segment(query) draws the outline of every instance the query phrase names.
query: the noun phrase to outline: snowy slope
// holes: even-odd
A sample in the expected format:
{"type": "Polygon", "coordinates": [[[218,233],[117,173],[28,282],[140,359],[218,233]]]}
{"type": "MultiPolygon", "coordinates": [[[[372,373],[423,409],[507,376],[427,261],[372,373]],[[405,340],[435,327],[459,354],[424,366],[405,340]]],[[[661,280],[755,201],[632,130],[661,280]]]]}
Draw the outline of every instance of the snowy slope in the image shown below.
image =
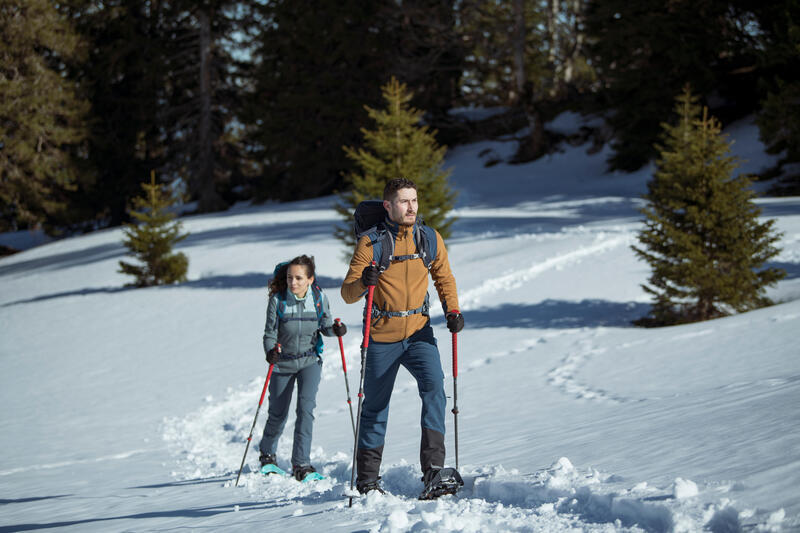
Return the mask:
{"type": "MultiPolygon", "coordinates": [[[[233,486],[266,372],[261,343],[266,299],[264,287],[274,263],[305,252],[314,255],[334,313],[351,326],[345,341],[350,384],[355,399],[359,367],[359,305],[344,305],[337,291],[347,267],[343,247],[330,237],[338,221],[329,199],[231,209],[228,213],[184,219],[190,237],[179,248],[190,257],[189,281],[181,286],[130,290],[116,268],[125,251],[118,228],[46,244],[0,260],[0,387],[4,408],[0,418],[0,530],[148,531],[173,529],[319,531],[800,531],[800,362],[795,342],[800,321],[800,197],[759,200],[767,217],[777,218],[784,250],[776,262],[790,274],[769,295],[783,303],[766,309],[700,324],[649,330],[630,327],[630,321],[646,313],[649,301],[640,287],[649,271],[629,250],[639,226],[640,197],[652,168],[633,175],[603,174],[605,153],[590,156],[579,146],[527,165],[482,167],[487,157],[508,157],[515,147],[510,140],[459,147],[447,157],[459,195],[455,233],[448,245],[468,327],[459,335],[459,465],[467,484],[459,495],[432,502],[418,502],[419,401],[413,379],[402,370],[393,395],[383,474],[390,495],[359,499],[347,508],[352,437],[338,345],[328,341],[318,403],[312,461],[329,479],[310,485],[258,475],[252,446],[239,488],[233,486]]],[[[730,128],[738,153],[748,156],[747,171],[757,171],[768,163],[749,122],[730,128]]],[[[443,358],[448,394],[452,391],[450,340],[439,309],[432,317],[443,358]]],[[[279,446],[279,462],[286,465],[290,456],[292,416],[279,446]]],[[[449,463],[454,464],[451,415],[448,419],[449,463]]],[[[262,408],[256,434],[267,418],[262,408]]]]}

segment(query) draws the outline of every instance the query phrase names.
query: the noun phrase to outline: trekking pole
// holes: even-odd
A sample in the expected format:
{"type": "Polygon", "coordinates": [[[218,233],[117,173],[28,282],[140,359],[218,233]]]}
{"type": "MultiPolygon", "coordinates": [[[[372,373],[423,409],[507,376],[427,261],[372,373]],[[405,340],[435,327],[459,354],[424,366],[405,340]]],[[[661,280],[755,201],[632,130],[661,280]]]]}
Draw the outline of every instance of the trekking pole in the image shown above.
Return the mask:
{"type": "MultiPolygon", "coordinates": [[[[239,477],[240,477],[249,447],[260,409],[262,405],[265,395],[273,370],[274,364],[270,364],[265,382],[262,391],[250,433],[247,439],[247,443],[238,474],[237,475],[235,486],[238,486],[239,477]]],[[[280,344],[277,344],[278,350],[280,353],[280,344]]]]}
{"type": "Polygon", "coordinates": [[[358,396],[357,422],[356,426],[353,459],[351,473],[351,480],[350,489],[351,495],[349,498],[349,507],[352,507],[353,498],[352,493],[354,486],[356,466],[359,433],[362,408],[365,371],[366,355],[369,342],[369,335],[371,322],[372,308],[372,302],[375,285],[368,286],[364,335],[361,351],[361,368],[359,389],[358,396]]]}
{"type": "Polygon", "coordinates": [[[452,332],[452,354],[453,376],[453,407],[452,412],[454,415],[454,425],[455,447],[455,460],[456,470],[458,470],[459,463],[458,458],[458,422],[457,391],[457,376],[458,372],[457,365],[457,332],[452,332]]]}
{"type": "MultiPolygon", "coordinates": [[[[352,427],[355,437],[356,430],[353,412],[348,378],[347,377],[347,369],[342,338],[338,336],[338,340],[340,348],[344,378],[346,387],[347,401],[349,408],[352,427]]],[[[337,317],[334,322],[338,324],[342,321],[337,317]]]]}

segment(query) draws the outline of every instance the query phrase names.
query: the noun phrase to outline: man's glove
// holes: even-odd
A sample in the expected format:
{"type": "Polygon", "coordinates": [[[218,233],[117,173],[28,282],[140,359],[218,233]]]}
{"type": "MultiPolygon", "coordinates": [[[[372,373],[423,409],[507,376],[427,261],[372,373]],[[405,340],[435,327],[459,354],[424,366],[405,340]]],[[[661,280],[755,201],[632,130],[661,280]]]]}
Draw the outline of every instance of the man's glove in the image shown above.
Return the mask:
{"type": "Polygon", "coordinates": [[[275,364],[279,361],[281,350],[280,345],[278,344],[268,351],[266,356],[267,362],[271,365],[275,364]]]}
{"type": "Polygon", "coordinates": [[[378,281],[378,275],[379,275],[377,267],[373,263],[363,269],[361,280],[364,285],[368,287],[377,285],[378,281]]]}
{"type": "Polygon", "coordinates": [[[458,333],[463,329],[464,325],[464,319],[462,314],[457,310],[451,310],[446,314],[447,327],[451,333],[458,333]]]}
{"type": "Polygon", "coordinates": [[[346,333],[347,332],[347,328],[345,324],[337,319],[334,323],[332,328],[335,335],[339,337],[343,337],[346,333]]]}

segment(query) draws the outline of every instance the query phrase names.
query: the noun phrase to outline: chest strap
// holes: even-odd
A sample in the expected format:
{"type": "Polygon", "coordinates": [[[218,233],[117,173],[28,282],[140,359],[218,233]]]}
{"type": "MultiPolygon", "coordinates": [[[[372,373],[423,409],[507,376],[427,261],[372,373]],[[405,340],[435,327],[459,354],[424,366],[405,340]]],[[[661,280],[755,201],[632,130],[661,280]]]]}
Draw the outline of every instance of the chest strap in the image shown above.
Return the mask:
{"type": "Polygon", "coordinates": [[[421,258],[420,254],[416,253],[414,254],[413,254],[398,256],[391,255],[389,259],[391,261],[400,261],[411,260],[421,258]]]}
{"type": "Polygon", "coordinates": [[[419,307],[415,309],[400,311],[389,311],[385,309],[381,309],[377,304],[373,302],[371,317],[372,321],[380,320],[381,318],[406,317],[418,314],[422,314],[429,317],[429,296],[426,292],[426,295],[423,304],[419,307]]]}
{"type": "Polygon", "coordinates": [[[312,348],[303,353],[297,354],[287,354],[281,353],[279,357],[279,361],[294,360],[299,359],[310,356],[315,356],[319,355],[316,348],[312,348]]]}

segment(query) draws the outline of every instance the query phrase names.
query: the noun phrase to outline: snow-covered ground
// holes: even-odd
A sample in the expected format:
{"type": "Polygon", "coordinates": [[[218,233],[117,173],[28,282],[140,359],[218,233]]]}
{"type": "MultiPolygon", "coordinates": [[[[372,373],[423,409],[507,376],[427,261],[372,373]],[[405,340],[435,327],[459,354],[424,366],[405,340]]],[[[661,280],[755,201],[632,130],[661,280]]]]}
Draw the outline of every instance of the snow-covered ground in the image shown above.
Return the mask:
{"type": "MultiPolygon", "coordinates": [[[[64,530],[91,531],[239,530],[324,531],[800,531],[800,354],[796,342],[800,324],[800,197],[759,200],[766,217],[777,219],[784,250],[775,262],[789,274],[770,294],[780,304],[758,311],[699,324],[648,330],[631,327],[630,321],[647,313],[648,299],[640,287],[649,273],[629,249],[640,226],[639,201],[652,167],[633,175],[603,173],[606,152],[590,156],[580,146],[529,164],[482,166],[486,158],[508,158],[515,148],[511,141],[479,143],[451,150],[452,185],[460,192],[454,235],[448,245],[467,324],[458,339],[459,466],[466,484],[458,496],[418,502],[419,401],[413,379],[401,370],[393,397],[383,473],[387,495],[359,498],[348,508],[352,435],[338,345],[328,341],[318,403],[312,461],[329,478],[311,485],[256,474],[257,454],[252,445],[239,487],[233,486],[266,372],[261,343],[268,277],[275,263],[302,253],[313,254],[335,315],[351,326],[344,342],[352,397],[358,387],[360,305],[344,305],[337,290],[346,271],[345,249],[330,236],[338,220],[330,199],[237,208],[225,213],[183,219],[190,236],[179,248],[190,257],[189,281],[179,286],[135,290],[122,288],[127,279],[115,271],[125,252],[119,228],[46,244],[0,260],[0,531],[64,530]]],[[[751,172],[768,164],[750,123],[729,129],[751,172]]],[[[431,317],[440,341],[448,393],[452,392],[450,339],[440,310],[431,317]]],[[[293,414],[279,446],[279,463],[288,467],[293,414]]],[[[452,415],[448,417],[449,463],[454,465],[452,415]]],[[[259,436],[267,415],[263,408],[255,432],[259,436]]]]}

